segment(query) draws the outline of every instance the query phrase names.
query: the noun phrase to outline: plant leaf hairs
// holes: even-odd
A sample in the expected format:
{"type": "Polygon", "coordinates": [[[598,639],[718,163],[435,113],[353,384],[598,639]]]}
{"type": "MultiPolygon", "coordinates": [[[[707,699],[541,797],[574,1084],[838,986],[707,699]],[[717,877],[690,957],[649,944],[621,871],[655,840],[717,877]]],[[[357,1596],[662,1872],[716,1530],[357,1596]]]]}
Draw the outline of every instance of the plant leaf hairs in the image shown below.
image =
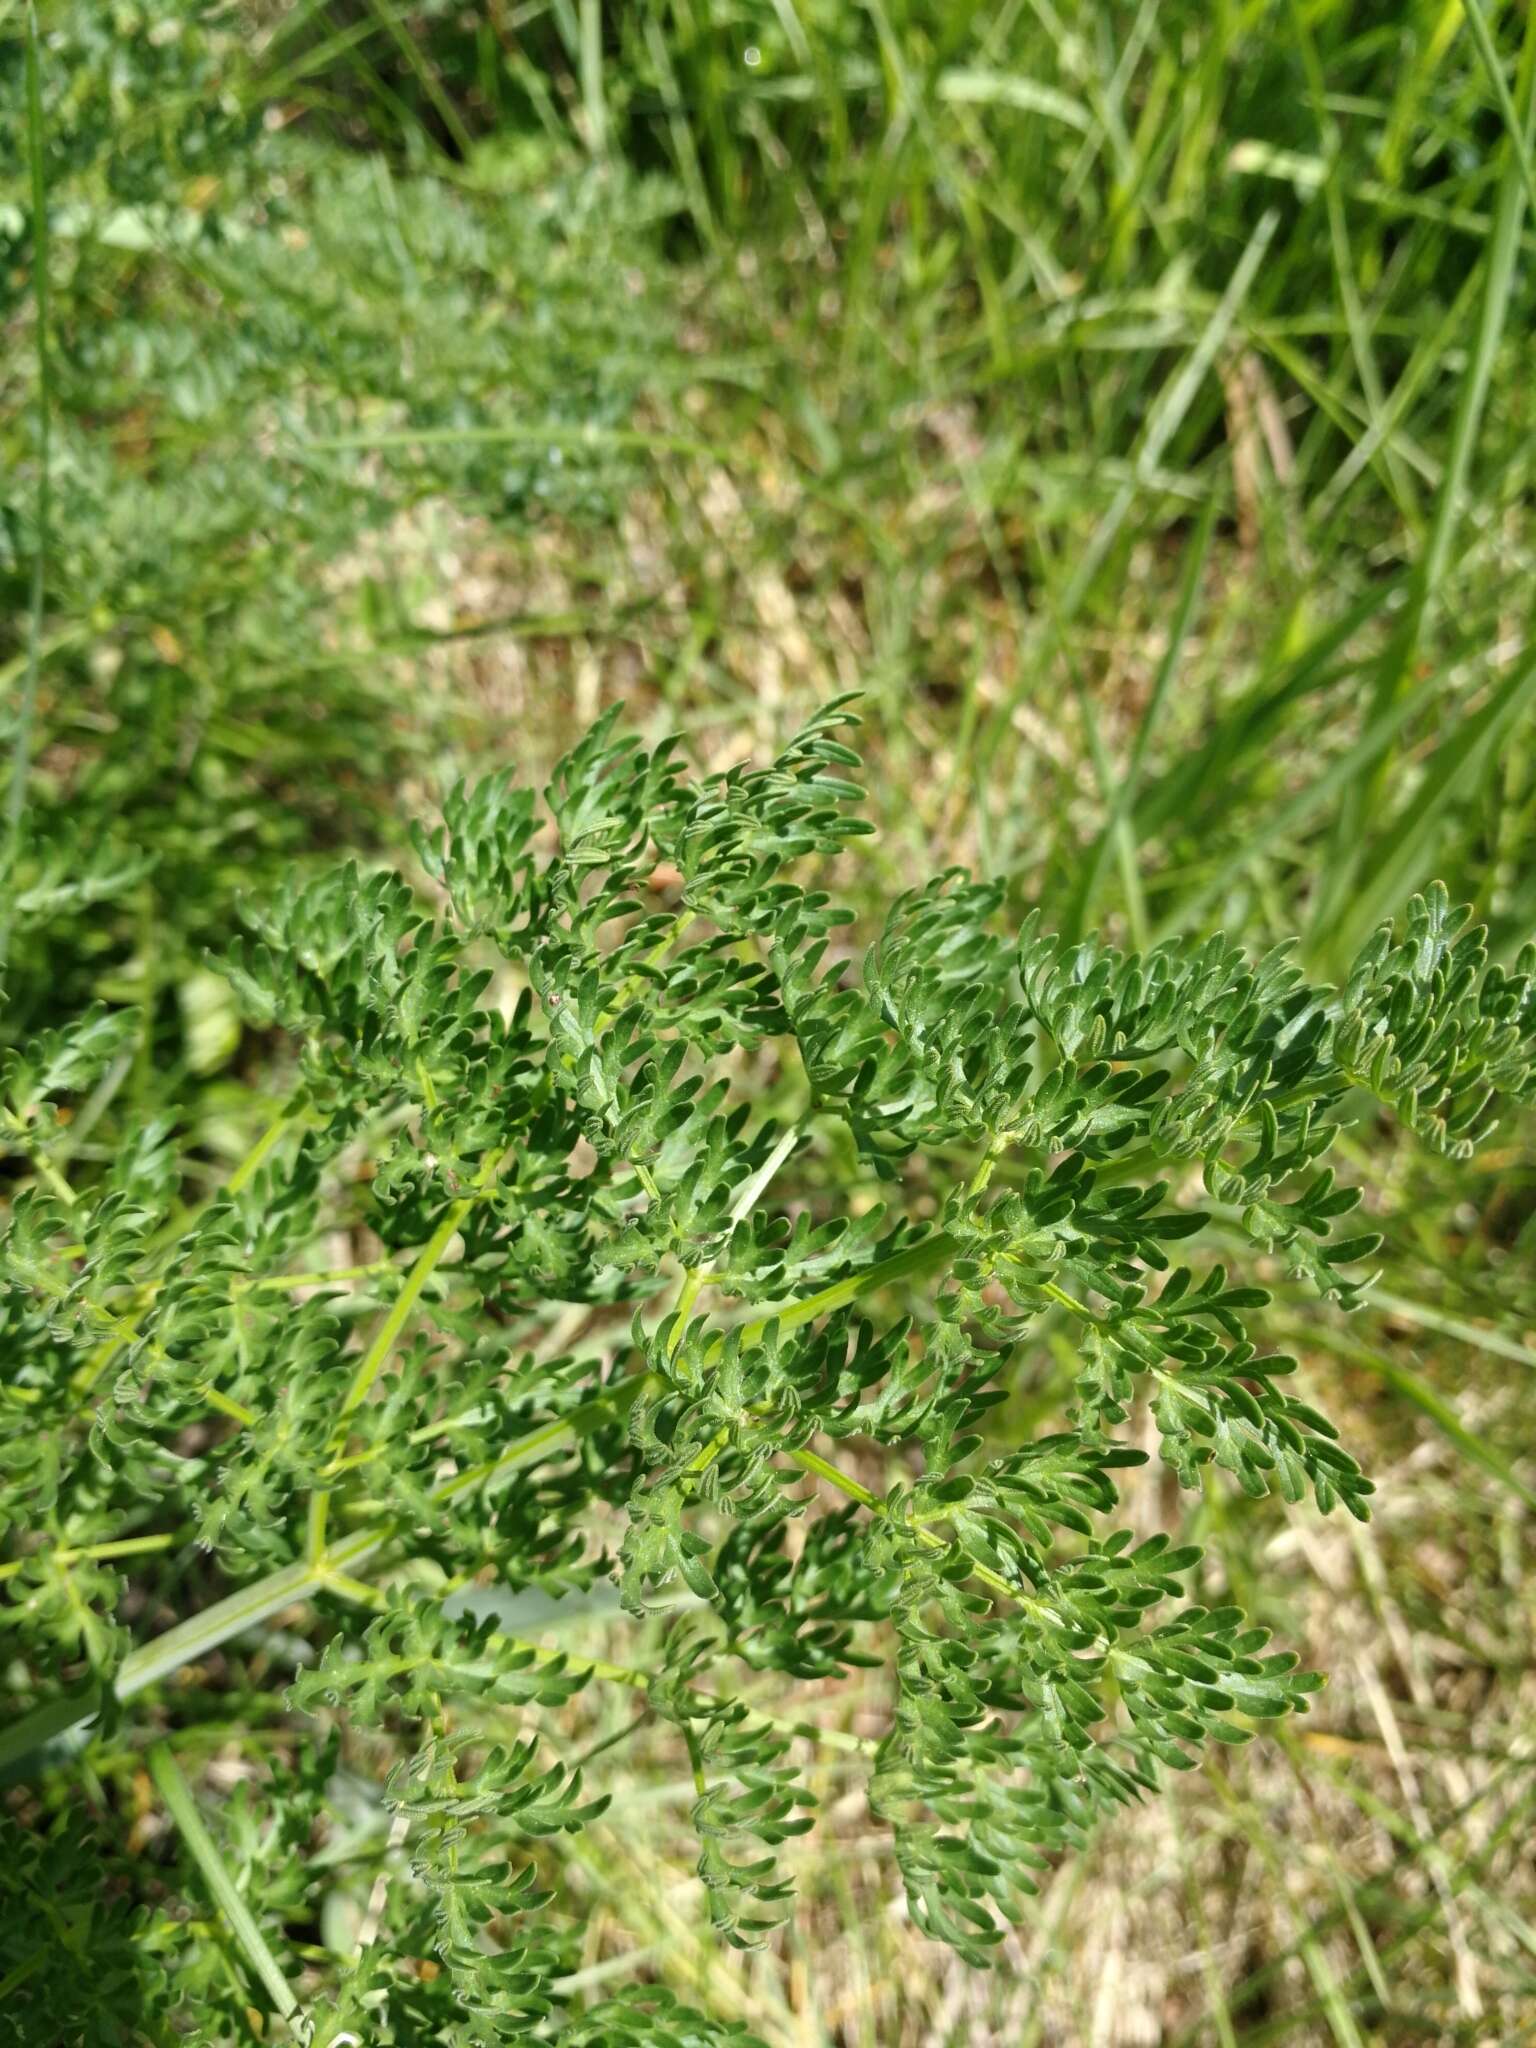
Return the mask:
{"type": "MultiPolygon", "coordinates": [[[[604,1807],[562,1745],[559,1711],[587,1688],[623,1687],[680,1730],[695,1777],[700,1878],[722,1937],[758,1944],[791,1907],[780,1848],[811,1824],[794,1743],[822,1739],[864,1761],[918,1927],[983,1964],[1041,1868],[1207,1740],[1240,1741],[1318,1686],[1234,1607],[1188,1596],[1198,1551],[1115,1527],[1129,1411],[1145,1398],[1176,1475],[1364,1515],[1371,1484],[1257,1333],[1267,1295],[1187,1246],[1211,1219],[1172,1196],[1200,1175],[1225,1231],[1348,1308],[1378,1241],[1342,1223],[1357,1201],[1323,1162],[1350,1104],[1384,1102],[1431,1147],[1465,1153],[1503,1099],[1532,1099],[1536,950],[1506,974],[1438,888],[1374,938],[1339,989],[1309,987],[1283,947],[1253,961],[1220,937],[1133,956],[1003,926],[1003,889],[954,870],[897,899],[859,966],[839,938],[852,919],[813,871],[863,836],[847,701],[836,701],[767,765],[690,778],[672,742],[647,752],[608,716],[560,763],[541,807],[505,773],[457,790],[418,848],[433,894],[351,866],[261,910],[223,965],[251,1019],[297,1047],[298,1088],[220,1190],[203,1200],[170,1128],[128,1128],[90,1165],[72,1135],[135,1026],[102,1010],[36,1040],[4,1068],[4,1133],[18,1183],[3,1248],[6,1673],[23,1713],[0,1744],[10,1774],[56,1788],[29,1815],[7,1882],[60,1887],[50,1860],[103,1806],[64,1797],[82,1744],[97,1790],[129,1771],[147,1721],[168,1735],[154,1775],[193,1806],[171,1753],[209,1723],[270,1727],[281,1687],[238,1648],[260,1621],[308,1601],[321,1646],[287,1694],[294,1728],[254,1799],[182,1845],[182,1884],[201,1898],[210,1857],[243,1866],[242,1996],[308,2026],[395,2041],[740,2039],[643,1988],[582,2012],[561,1987],[579,1946],[557,1848],[604,1807]],[[297,1941],[335,1815],[317,1723],[395,1764],[348,1864],[371,1922],[350,1954],[297,1941]],[[578,1597],[613,1570],[647,1658],[624,1666],[552,1651],[444,1593],[473,1586],[578,1597]],[[994,1422],[1019,1352],[1048,1317],[1068,1334],[1078,1375],[1061,1428],[1024,1442],[994,1422]],[[878,1741],[811,1725],[797,1686],[885,1662],[889,1705],[878,1741]]],[[[185,1969],[215,1938],[197,1918],[159,1995],[233,1996],[228,1958],[185,1969]]],[[[70,1882],[100,1886],[101,1846],[70,1882]]]]}

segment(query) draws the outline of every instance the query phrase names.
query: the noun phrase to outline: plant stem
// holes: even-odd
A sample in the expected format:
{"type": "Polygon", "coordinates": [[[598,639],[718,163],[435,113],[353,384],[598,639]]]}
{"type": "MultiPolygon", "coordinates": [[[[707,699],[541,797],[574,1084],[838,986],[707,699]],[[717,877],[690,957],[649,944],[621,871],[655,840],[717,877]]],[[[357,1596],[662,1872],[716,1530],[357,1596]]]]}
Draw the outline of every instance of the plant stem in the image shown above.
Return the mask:
{"type": "MultiPolygon", "coordinates": [[[[225,1394],[219,1389],[210,1386],[202,1389],[202,1397],[210,1408],[243,1427],[248,1427],[256,1421],[256,1412],[248,1406],[225,1394]]],[[[152,1346],[151,1355],[164,1359],[167,1355],[157,1346],[152,1346]]]]}
{"type": "Polygon", "coordinates": [[[744,1346],[760,1341],[771,1322],[782,1331],[791,1330],[852,1303],[866,1293],[899,1280],[927,1276],[952,1258],[959,1247],[949,1233],[940,1231],[928,1235],[882,1261],[830,1284],[812,1295],[792,1302],[741,1327],[741,1341],[744,1346]]]}
{"type": "Polygon", "coordinates": [[[307,1509],[306,1554],[310,1563],[318,1568],[324,1564],[326,1553],[326,1532],[330,1495],[328,1489],[317,1489],[309,1498],[307,1509]]]}
{"type": "Polygon", "coordinates": [[[598,1034],[608,1029],[633,995],[646,983],[644,970],[658,965],[677,940],[695,921],[696,912],[686,908],[674,916],[661,938],[646,954],[640,970],[632,973],[621,987],[612,1006],[597,1018],[594,1029],[598,1034]]]}
{"type": "Polygon", "coordinates": [[[967,1196],[974,1201],[987,1189],[999,1158],[1005,1148],[1002,1138],[994,1138],[987,1148],[977,1166],[967,1188],[967,1196]]]}
{"type": "Polygon", "coordinates": [[[293,1291],[303,1287],[321,1287],[349,1280],[365,1278],[398,1270],[390,1257],[355,1265],[307,1270],[266,1276],[234,1284],[235,1291],[244,1293],[279,1292],[293,1291]]]}
{"type": "Polygon", "coordinates": [[[689,1267],[684,1273],[672,1314],[675,1319],[668,1345],[669,1356],[675,1356],[681,1345],[686,1332],[688,1318],[704,1284],[704,1276],[700,1269],[689,1267]]]}
{"type": "Polygon", "coordinates": [[[75,1207],[78,1199],[68,1181],[45,1149],[27,1144],[28,1130],[24,1116],[14,1115],[7,1111],[0,1111],[0,1115],[8,1132],[10,1141],[6,1149],[12,1150],[30,1164],[34,1173],[67,1209],[75,1207]]]}
{"type": "Polygon", "coordinates": [[[1053,1283],[1046,1283],[1041,1287],[1042,1292],[1081,1320],[1097,1326],[1100,1319],[1083,1304],[1053,1283]]]}
{"type": "Polygon", "coordinates": [[[223,1194],[230,1195],[238,1193],[246,1186],[287,1131],[298,1122],[298,1111],[289,1105],[274,1119],[232,1171],[223,1186],[223,1194]]]}
{"type": "Polygon", "coordinates": [[[466,1217],[493,1185],[513,1156],[511,1148],[501,1154],[487,1155],[469,1193],[452,1202],[408,1272],[405,1283],[359,1363],[338,1415],[338,1427],[361,1403],[369,1393],[430,1278],[466,1217]]]}
{"type": "MultiPolygon", "coordinates": [[[[892,1519],[887,1501],[845,1473],[837,1466],[807,1447],[788,1452],[791,1459],[809,1473],[828,1482],[847,1497],[883,1519],[892,1519]]],[[[1014,1604],[1030,1605],[1022,1590],[980,1562],[967,1557],[969,1573],[993,1592],[1014,1604]]],[[[927,1548],[941,1550],[948,1548],[943,1539],[926,1528],[913,1524],[910,1531],[927,1548]]]]}
{"type": "Polygon", "coordinates": [[[689,1757],[691,1776],[696,1796],[702,1800],[707,1796],[708,1787],[704,1772],[702,1755],[697,1737],[693,1729],[685,1724],[682,1730],[689,1757]]]}
{"type": "MultiPolygon", "coordinates": [[[[62,1547],[49,1554],[49,1562],[65,1569],[76,1562],[98,1561],[162,1551],[170,1547],[175,1539],[169,1533],[116,1539],[78,1547],[62,1547]]],[[[29,1556],[0,1563],[0,1582],[19,1574],[33,1559],[29,1556]]]]}

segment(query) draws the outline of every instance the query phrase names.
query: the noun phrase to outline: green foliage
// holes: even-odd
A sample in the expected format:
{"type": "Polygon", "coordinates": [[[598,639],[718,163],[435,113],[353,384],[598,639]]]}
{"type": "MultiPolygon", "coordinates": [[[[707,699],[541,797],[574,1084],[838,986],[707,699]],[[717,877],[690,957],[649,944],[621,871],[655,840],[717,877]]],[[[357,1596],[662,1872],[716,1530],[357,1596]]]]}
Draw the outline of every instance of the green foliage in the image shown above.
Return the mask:
{"type": "Polygon", "coordinates": [[[171,1972],[185,1965],[194,1983],[185,1983],[185,1996],[208,1987],[207,1954],[171,1956],[149,1905],[102,1883],[106,1846],[70,1814],[57,1816],[47,1828],[6,1830],[5,1916],[0,1923],[0,1970],[7,1994],[0,2008],[0,2040],[9,2048],[27,2048],[39,2041],[79,2042],[97,2048],[124,2038],[123,2030],[140,2012],[172,2009],[176,2001],[171,1972]]]}
{"type": "Polygon", "coordinates": [[[1527,649],[1532,15],[1494,4],[1064,10],[918,0],[496,5],[42,0],[40,137],[28,132],[24,7],[1,10],[0,739],[20,816],[3,853],[0,1613],[7,1621],[1,2039],[492,2038],[741,2041],[650,1987],[605,1998],[622,1967],[798,2042],[808,2028],[924,2042],[962,2004],[975,2039],[1077,2039],[1090,1978],[1178,2041],[1518,2034],[1530,1991],[1519,1569],[1533,1233],[1525,1125],[1482,1140],[1528,1063],[1536,667],[1527,649]],[[878,845],[850,850],[813,904],[775,866],[802,819],[739,791],[680,824],[601,738],[559,794],[574,906],[645,828],[640,906],[547,958],[549,812],[494,772],[438,804],[459,764],[544,763],[566,742],[571,683],[719,746],[861,676],[878,845]],[[1323,1740],[1268,1742],[1098,1842],[1037,1920],[1024,1887],[1155,1775],[1306,1693],[1230,1609],[1238,1601],[1342,1680],[1323,1740]],[[1368,1505],[1359,1456],[1394,1503],[1320,1572],[1276,1567],[1279,1516],[1229,1496],[1368,1505]],[[1040,1966],[972,1985],[880,1901],[892,1840],[917,1918],[974,1957],[1016,1912],[1040,1966]],[[508,1099],[545,1120],[514,1203],[477,1188],[508,1099]],[[457,867],[447,931],[440,883],[373,875],[440,808],[457,867]],[[1006,881],[942,877],[880,914],[939,849],[1006,881]],[[1371,931],[1426,873],[1451,885],[1373,946],[1371,931]],[[299,1066],[304,1096],[209,1204],[299,1066]],[[590,1826],[541,1835],[582,1766],[590,1826]],[[810,1795],[848,1774],[812,1844],[794,1849],[810,1795]],[[614,1189],[606,1161],[628,1148],[658,1191],[614,1189]],[[1489,918],[1489,955],[1446,916],[1466,896],[1489,918]],[[1210,1554],[1143,1612],[1192,1533],[1210,1554]],[[677,1882],[697,1853],[717,1944],[677,1882]],[[800,1876],[812,1934],[772,1933],[800,1876]],[[293,906],[333,849],[363,863],[293,906]],[[557,1029],[569,1087],[534,1103],[557,1029]],[[1169,1549],[1109,1548],[1127,1520],[1169,1549]]]}
{"type": "MultiPolygon", "coordinates": [[[[664,383],[671,344],[656,322],[654,241],[672,205],[664,182],[593,173],[572,151],[509,137],[462,180],[346,152],[272,93],[291,51],[242,11],[191,0],[88,2],[41,9],[42,165],[51,256],[51,501],[45,522],[37,486],[42,430],[18,16],[0,26],[0,457],[0,674],[19,664],[30,580],[41,563],[44,656],[25,829],[1,879],[14,927],[7,966],[12,1040],[98,998],[136,1003],[156,1050],[206,1074],[229,1061],[236,1038],[228,1011],[199,1039],[200,952],[227,930],[237,894],[274,885],[316,850],[399,843],[393,796],[404,773],[461,715],[435,703],[420,663],[459,623],[424,629],[391,576],[392,527],[427,499],[451,499],[460,518],[518,534],[541,522],[610,523],[637,470],[630,419],[642,394],[664,383]]],[[[19,693],[5,688],[0,743],[10,759],[19,693]]]]}
{"type": "MultiPolygon", "coordinates": [[[[250,1021],[292,1043],[298,1080],[282,1113],[219,1192],[194,1202],[172,1131],[125,1120],[109,1161],[81,1172],[64,1148],[72,1112],[118,1055],[126,1026],[95,1010],[8,1057],[6,1138],[35,1182],[15,1199],[4,1244],[6,1672],[23,1717],[6,1754],[66,1800],[54,1743],[73,1727],[99,1778],[129,1769],[141,1686],[234,1641],[255,1620],[308,1597],[330,1634],[285,1711],[342,1730],[380,1818],[351,1863],[370,1938],[329,1957],[295,1951],[284,1924],[328,1857],[325,1778],[272,1784],[298,1868],[244,1858],[253,1927],[326,2026],[393,2040],[730,2038],[658,2001],[625,2001],[604,2021],[565,2002],[580,1925],[560,1847],[604,1810],[559,1731],[589,1689],[624,1688],[681,1731],[693,1763],[700,1879],[726,1941],[760,1944],[793,1903],[786,1847],[811,1824],[790,1715],[731,1689],[739,1666],[792,1683],[885,1664],[891,1704],[869,1777],[919,1928],[983,1963],[1049,1864],[1199,1751],[1305,1707],[1316,1685],[1205,1573],[1199,1547],[1117,1526],[1117,1476],[1144,1456],[1119,1434],[1144,1400],[1177,1479],[1364,1513],[1371,1485],[1265,1339],[1266,1289],[1229,1278],[1207,1235],[1217,1225],[1347,1309],[1378,1238],[1334,1230],[1359,1199],[1322,1163],[1343,1128],[1384,1104],[1445,1151],[1536,1090],[1536,955],[1506,973],[1437,889],[1372,941],[1339,988],[1311,986],[1284,949],[1255,962],[1223,940],[1124,955],[1007,925],[1003,891],[954,873],[897,900],[860,964],[822,869],[864,839],[847,703],[833,702],[767,766],[691,776],[674,741],[647,750],[606,716],[555,770],[543,812],[502,773],[455,793],[419,847],[426,886],[352,865],[256,906],[222,966],[250,1021]],[[442,1593],[476,1582],[582,1600],[611,1572],[652,1656],[639,1667],[552,1653],[492,1620],[452,1619],[442,1593]],[[1010,1442],[982,1423],[1007,1396],[1014,1362],[1050,1324],[1078,1347],[1076,1403],[1053,1432],[1010,1442]],[[598,1326],[598,1352],[567,1349],[552,1311],[576,1303],[598,1326]],[[121,1600],[135,1558],[165,1561],[148,1612],[121,1600]],[[71,1702],[86,1683],[127,1712],[120,1728],[71,1702]],[[340,1238],[371,1254],[329,1270],[316,1257],[340,1238]],[[243,1590],[210,1603],[214,1567],[243,1590]],[[347,1600],[382,1610],[358,1630],[347,1600]]],[[[195,1693],[166,1701],[181,1736],[200,1722],[195,1693]]]]}

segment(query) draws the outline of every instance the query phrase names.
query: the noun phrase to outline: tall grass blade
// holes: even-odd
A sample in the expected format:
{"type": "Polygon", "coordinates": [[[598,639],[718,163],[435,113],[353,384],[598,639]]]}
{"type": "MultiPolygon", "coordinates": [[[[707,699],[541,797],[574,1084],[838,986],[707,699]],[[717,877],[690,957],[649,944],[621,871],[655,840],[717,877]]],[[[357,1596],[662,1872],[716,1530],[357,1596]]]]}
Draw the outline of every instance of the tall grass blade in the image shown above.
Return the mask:
{"type": "Polygon", "coordinates": [[[1434,842],[1439,822],[1454,799],[1473,784],[1480,768],[1486,766],[1510,731],[1536,701],[1536,649],[1528,652],[1475,714],[1453,724],[1449,737],[1440,743],[1419,782],[1406,797],[1380,839],[1373,845],[1365,875],[1360,879],[1341,927],[1342,951],[1357,946],[1401,898],[1432,871],[1435,861],[1434,842]]]}
{"type": "Polygon", "coordinates": [[[155,1743],[146,1757],[150,1774],[191,1855],[197,1863],[212,1896],[276,2010],[305,2039],[309,2030],[300,2013],[299,2003],[239,1891],[199,1813],[191,1791],[166,1742],[155,1743]]]}
{"type": "Polygon", "coordinates": [[[1536,210],[1536,162],[1533,157],[1527,122],[1522,122],[1509,89],[1503,65],[1488,23],[1483,0],[1462,0],[1462,9],[1479,56],[1499,105],[1511,146],[1517,154],[1527,198],[1536,210]]]}
{"type": "MultiPolygon", "coordinates": [[[[1376,718],[1400,696],[1417,657],[1427,616],[1438,599],[1453,558],[1473,454],[1495,362],[1510,308],[1526,201],[1526,173],[1521,140],[1529,134],[1536,69],[1536,14],[1529,15],[1518,84],[1518,109],[1509,137],[1486,259],[1484,286],[1468,365],[1458,395],[1445,467],[1427,539],[1411,582],[1404,614],[1381,657],[1371,695],[1371,716],[1376,718]]],[[[1389,764],[1384,757],[1361,779],[1341,810],[1326,882],[1319,891],[1312,924],[1314,944],[1322,950],[1353,893],[1361,843],[1384,786],[1389,764]]]]}
{"type": "MultiPolygon", "coordinates": [[[[1138,480],[1156,467],[1181,424],[1227,336],[1256,277],[1280,221],[1279,211],[1271,208],[1260,219],[1226,287],[1188,358],[1160,395],[1152,410],[1136,460],[1138,480]]],[[[1121,530],[1141,487],[1137,480],[1122,485],[1084,547],[1062,601],[1063,616],[1069,619],[1076,613],[1121,530]]]]}
{"type": "Polygon", "coordinates": [[[1528,1507],[1536,1510],[1536,1492],[1526,1485],[1508,1459],[1486,1437],[1468,1428],[1450,1405],[1422,1376],[1372,1347],[1334,1330],[1310,1330],[1309,1340],[1317,1342],[1373,1372],[1439,1430],[1463,1457],[1490,1475],[1528,1507]]]}
{"type": "Polygon", "coordinates": [[[1220,499],[1213,493],[1208,499],[1187,549],[1185,570],[1167,640],[1146,707],[1138,727],[1123,777],[1113,798],[1110,817],[1085,856],[1075,897],[1063,920],[1063,930],[1077,936],[1086,929],[1112,846],[1128,883],[1135,876],[1137,850],[1132,821],[1149,743],[1162,715],[1174,679],[1180,667],[1208,557],[1220,499]]]}

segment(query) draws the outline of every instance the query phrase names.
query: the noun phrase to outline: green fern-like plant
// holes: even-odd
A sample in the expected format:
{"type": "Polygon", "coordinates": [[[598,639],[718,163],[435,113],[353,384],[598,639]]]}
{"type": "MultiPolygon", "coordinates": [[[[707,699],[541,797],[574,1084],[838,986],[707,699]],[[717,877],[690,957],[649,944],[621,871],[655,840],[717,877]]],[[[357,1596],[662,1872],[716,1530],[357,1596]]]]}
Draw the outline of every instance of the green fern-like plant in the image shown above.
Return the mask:
{"type": "Polygon", "coordinates": [[[746,2038],[642,1987],[584,2011],[561,1988],[579,1944],[558,1848],[603,1810],[603,1788],[558,1746],[559,1714],[589,1688],[623,1688],[676,1728],[694,1777],[700,1877],[721,1939],[761,1944],[793,1905],[782,1847],[813,1823],[797,1745],[818,1739],[863,1757],[917,1927],[983,1965],[1044,1869],[1201,1749],[1305,1708],[1319,1684],[1232,1604],[1191,1592],[1199,1550],[1116,1525],[1132,1406],[1147,1404],[1176,1477],[1366,1515],[1371,1482],[1263,1338],[1266,1292],[1201,1249],[1210,1222],[1347,1310],[1377,1246],[1325,1159],[1343,1124],[1380,1102],[1436,1150],[1464,1154],[1503,1104],[1536,1093],[1536,948],[1505,973],[1438,888],[1372,941],[1340,988],[1312,987],[1285,948],[1255,960],[1221,938],[1133,955],[1006,926],[1004,888],[951,871],[897,900],[861,960],[822,868],[862,838],[849,705],[833,703],[768,764],[693,778],[671,742],[648,752],[607,717],[559,765],[541,806],[506,773],[457,790],[419,844],[420,882],[352,867],[254,911],[220,965],[252,1024],[294,1048],[294,1092],[215,1193],[195,1194],[207,1163],[165,1125],[124,1128],[95,1165],[74,1152],[71,1117],[118,1060],[133,1018],[96,1010],[6,1058],[0,1124],[16,1188],[0,1259],[5,1333],[0,1495],[6,1682],[18,1713],[0,1745],[14,1795],[1,1966],[23,2039],[120,2040],[126,2000],[167,2028],[194,2007],[213,2040],[253,2001],[317,2041],[727,2043],[746,2038]],[[78,1847],[143,1745],[254,1714],[264,1667],[240,1653],[264,1620],[299,1609],[313,1653],[264,1697],[294,1731],[254,1794],[180,1831],[186,1894],[224,1902],[228,1952],[201,1911],[178,1930],[148,1913],[133,1857],[78,1847]],[[553,1651],[514,1623],[520,1598],[585,1596],[613,1575],[649,1657],[628,1665],[553,1651]],[[326,1728],[383,1784],[349,1851],[362,1932],[330,1955],[297,1939],[345,1828],[326,1728]],[[1045,1319],[1068,1328],[1079,1365],[1073,1403],[1053,1433],[1020,1441],[990,1421],[1045,1319]],[[878,1737],[817,1724],[796,1688],[871,1664],[885,1667],[888,1709],[878,1737]],[[66,2023],[67,1976],[47,1958],[97,1925],[113,1963],[66,2023]],[[49,1887],[65,1903],[43,1920],[26,1903],[49,1887]]]}

